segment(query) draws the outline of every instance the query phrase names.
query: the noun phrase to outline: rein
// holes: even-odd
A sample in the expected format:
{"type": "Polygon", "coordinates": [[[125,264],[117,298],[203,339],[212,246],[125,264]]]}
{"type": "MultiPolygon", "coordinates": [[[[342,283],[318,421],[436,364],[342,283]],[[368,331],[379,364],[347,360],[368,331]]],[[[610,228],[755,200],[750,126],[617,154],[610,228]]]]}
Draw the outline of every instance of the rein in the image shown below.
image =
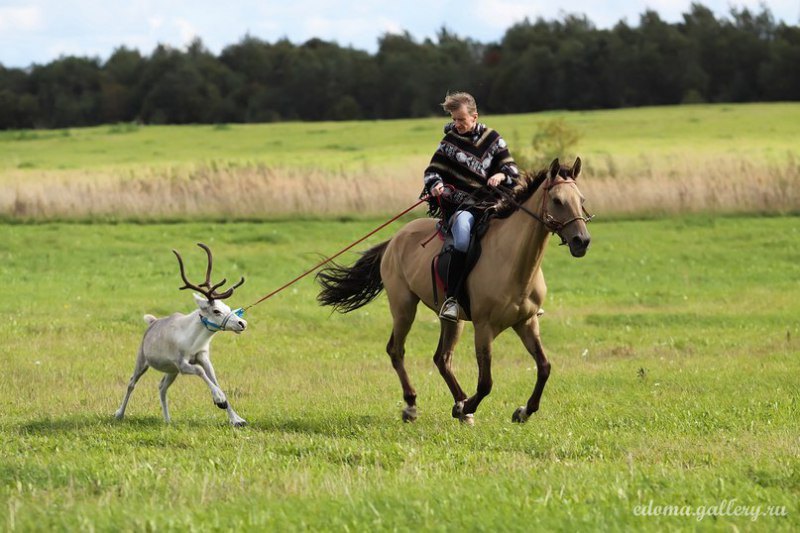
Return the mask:
{"type": "Polygon", "coordinates": [[[241,309],[242,314],[247,310],[256,305],[270,298],[321,267],[365,240],[399,218],[412,210],[424,202],[428,201],[428,197],[426,196],[379,226],[370,232],[339,251],[335,254],[325,259],[313,267],[307,270],[298,276],[251,304],[241,309]]]}
{"type": "MultiPolygon", "coordinates": [[[[547,230],[556,235],[561,239],[561,246],[568,243],[561,233],[567,226],[576,221],[581,220],[585,223],[589,222],[595,217],[587,212],[585,207],[581,206],[583,214],[562,222],[557,220],[547,212],[546,194],[543,194],[542,207],[541,209],[542,215],[538,215],[523,205],[516,201],[510,193],[496,186],[487,185],[489,188],[498,193],[517,209],[521,210],[542,224],[547,230]]],[[[569,181],[562,181],[544,187],[544,193],[556,186],[569,183],[569,181]]]]}

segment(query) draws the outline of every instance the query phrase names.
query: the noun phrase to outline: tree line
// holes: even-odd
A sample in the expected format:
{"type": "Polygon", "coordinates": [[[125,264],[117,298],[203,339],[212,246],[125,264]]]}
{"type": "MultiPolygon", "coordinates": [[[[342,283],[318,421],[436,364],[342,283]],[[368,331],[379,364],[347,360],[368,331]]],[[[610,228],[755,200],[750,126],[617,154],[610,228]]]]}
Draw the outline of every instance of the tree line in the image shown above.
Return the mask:
{"type": "Polygon", "coordinates": [[[441,115],[440,103],[447,91],[466,90],[474,94],[483,113],[517,113],[556,109],[590,109],[687,103],[800,100],[800,27],[776,22],[766,5],[758,12],[732,8],[728,17],[717,17],[704,5],[694,3],[679,23],[665,23],[654,10],[643,12],[637,26],[621,21],[610,29],[598,29],[584,16],[570,15],[558,20],[526,20],[509,28],[499,42],[484,44],[441,28],[435,40],[416,41],[410,34],[384,34],[374,54],[314,38],[298,46],[285,39],[270,43],[249,35],[222,50],[218,56],[209,52],[198,38],[183,51],[160,44],[149,56],[125,47],[117,48],[104,63],[97,58],[62,57],[48,64],[21,69],[0,67],[0,129],[59,128],[134,121],[149,124],[234,123],[303,120],[389,119],[441,115]]]}

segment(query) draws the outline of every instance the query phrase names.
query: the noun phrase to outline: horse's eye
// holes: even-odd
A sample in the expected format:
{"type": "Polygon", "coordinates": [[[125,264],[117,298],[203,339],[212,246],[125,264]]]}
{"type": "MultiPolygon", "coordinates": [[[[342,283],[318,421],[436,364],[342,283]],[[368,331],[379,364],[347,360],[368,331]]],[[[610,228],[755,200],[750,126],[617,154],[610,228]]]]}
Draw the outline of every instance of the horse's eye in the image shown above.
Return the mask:
{"type": "Polygon", "coordinates": [[[215,308],[214,313],[215,315],[219,315],[222,314],[220,310],[216,309],[215,308]]]}

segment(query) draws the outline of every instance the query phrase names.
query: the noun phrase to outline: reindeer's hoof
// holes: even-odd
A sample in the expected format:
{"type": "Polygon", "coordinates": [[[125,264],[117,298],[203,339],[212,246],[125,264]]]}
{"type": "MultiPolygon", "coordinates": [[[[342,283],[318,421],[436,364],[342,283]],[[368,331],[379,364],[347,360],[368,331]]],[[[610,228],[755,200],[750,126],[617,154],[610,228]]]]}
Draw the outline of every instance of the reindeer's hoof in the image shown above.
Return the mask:
{"type": "Polygon", "coordinates": [[[418,416],[416,406],[408,406],[402,410],[402,420],[407,423],[414,422],[418,416]]]}
{"type": "Polygon", "coordinates": [[[462,419],[464,416],[463,410],[465,401],[460,401],[455,403],[452,409],[451,413],[453,418],[462,419]]]}
{"type": "Polygon", "coordinates": [[[512,422],[519,423],[524,423],[528,420],[529,416],[526,411],[526,407],[523,406],[516,409],[512,416],[512,422]]]}
{"type": "Polygon", "coordinates": [[[228,407],[228,402],[226,401],[222,401],[224,402],[215,403],[216,406],[221,409],[226,410],[228,407]]]}
{"type": "Polygon", "coordinates": [[[116,413],[115,411],[114,418],[117,420],[122,420],[124,417],[124,413],[117,411],[116,413]]]}
{"type": "Polygon", "coordinates": [[[246,421],[247,420],[242,419],[240,420],[239,420],[231,422],[232,426],[235,427],[245,427],[248,425],[246,421]]]}
{"type": "Polygon", "coordinates": [[[475,422],[474,421],[474,414],[466,414],[459,418],[460,422],[464,425],[470,426],[474,426],[475,422]]]}

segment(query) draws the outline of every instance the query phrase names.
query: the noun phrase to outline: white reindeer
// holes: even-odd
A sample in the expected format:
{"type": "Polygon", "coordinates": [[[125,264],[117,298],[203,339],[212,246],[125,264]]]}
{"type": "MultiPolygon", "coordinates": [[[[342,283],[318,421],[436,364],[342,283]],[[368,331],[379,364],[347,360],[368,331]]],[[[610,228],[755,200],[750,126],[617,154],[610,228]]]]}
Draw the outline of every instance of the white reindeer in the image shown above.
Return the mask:
{"type": "Polygon", "coordinates": [[[221,294],[215,291],[227,282],[226,278],[212,286],[210,280],[212,265],[212,253],[204,243],[197,244],[207,252],[208,259],[205,282],[196,286],[187,280],[182,259],[179,253],[173,250],[178,260],[181,276],[185,284],[180,290],[192,289],[204,295],[194,294],[198,309],[187,315],[177,313],[159,319],[149,314],[144,315],[144,320],[149,324],[138,352],[135,368],[121,405],[114,415],[118,420],[123,418],[130,397],[138,380],[150,367],[165,373],[159,385],[159,391],[165,422],[170,423],[166,393],[179,373],[199,376],[209,387],[215,404],[226,411],[231,424],[238,427],[246,425],[246,421],[234,411],[220,387],[210,360],[210,342],[217,331],[232,331],[239,335],[248,325],[241,317],[242,309],[232,310],[220,300],[230,297],[235,289],[244,283],[244,278],[221,294]]]}

